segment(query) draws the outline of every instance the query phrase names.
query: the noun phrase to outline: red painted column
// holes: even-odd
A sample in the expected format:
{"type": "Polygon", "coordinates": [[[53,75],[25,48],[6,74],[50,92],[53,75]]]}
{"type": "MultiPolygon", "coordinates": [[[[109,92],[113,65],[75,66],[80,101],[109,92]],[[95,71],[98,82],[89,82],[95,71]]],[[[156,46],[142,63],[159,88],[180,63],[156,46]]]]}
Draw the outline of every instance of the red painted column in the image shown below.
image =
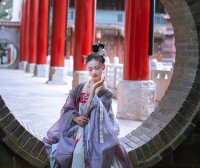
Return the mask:
{"type": "Polygon", "coordinates": [[[49,8],[49,0],[39,0],[39,4],[38,21],[38,27],[39,31],[37,33],[37,58],[36,63],[39,64],[46,64],[47,62],[47,58],[48,40],[48,26],[49,8]]]}
{"type": "Polygon", "coordinates": [[[8,64],[12,63],[11,62],[11,48],[8,48],[7,51],[8,64]]]}
{"type": "Polygon", "coordinates": [[[19,62],[23,61],[24,59],[24,33],[25,19],[25,1],[23,0],[22,5],[22,6],[21,10],[22,8],[21,19],[20,34],[20,51],[19,62]]]}
{"type": "Polygon", "coordinates": [[[67,9],[67,0],[62,0],[64,1],[58,0],[54,0],[53,3],[53,24],[52,31],[51,56],[51,67],[63,67],[64,65],[65,47],[66,29],[66,25],[67,17],[66,19],[67,9]]]}
{"type": "Polygon", "coordinates": [[[97,0],[93,0],[92,3],[93,3],[92,6],[92,29],[93,29],[91,33],[93,34],[91,35],[93,38],[92,44],[94,44],[96,39],[96,5],[97,1],[96,3],[97,0]]]}
{"type": "Polygon", "coordinates": [[[124,61],[124,80],[149,80],[149,57],[148,53],[149,49],[149,37],[150,15],[150,0],[126,0],[126,5],[125,10],[126,14],[125,27],[125,33],[124,54],[125,52],[124,61]]]}
{"type": "Polygon", "coordinates": [[[39,0],[33,0],[31,1],[30,14],[30,22],[29,43],[29,56],[28,60],[29,64],[34,64],[36,63],[37,47],[37,34],[38,26],[37,28],[38,22],[38,6],[39,0]]]}
{"type": "Polygon", "coordinates": [[[30,2],[31,2],[30,0],[26,0],[25,7],[26,8],[25,11],[25,19],[24,34],[24,60],[22,61],[28,61],[29,53],[29,34],[30,18],[30,2]]]}
{"type": "Polygon", "coordinates": [[[76,0],[76,10],[75,29],[74,48],[74,71],[79,71],[84,70],[86,69],[86,65],[85,67],[84,62],[83,55],[87,55],[91,52],[92,46],[92,45],[94,42],[94,26],[95,6],[95,0],[76,0]]]}

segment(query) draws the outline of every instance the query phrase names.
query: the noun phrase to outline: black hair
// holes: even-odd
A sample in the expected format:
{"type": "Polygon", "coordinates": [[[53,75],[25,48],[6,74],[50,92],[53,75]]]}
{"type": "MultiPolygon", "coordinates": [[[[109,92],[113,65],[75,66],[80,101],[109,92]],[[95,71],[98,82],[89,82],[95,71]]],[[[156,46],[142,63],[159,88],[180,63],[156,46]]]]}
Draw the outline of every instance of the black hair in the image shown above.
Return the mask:
{"type": "Polygon", "coordinates": [[[104,56],[105,58],[105,53],[104,44],[99,43],[101,44],[96,44],[92,46],[92,50],[93,52],[88,55],[86,59],[86,64],[93,59],[97,60],[98,61],[103,64],[105,63],[105,59],[104,56]]]}

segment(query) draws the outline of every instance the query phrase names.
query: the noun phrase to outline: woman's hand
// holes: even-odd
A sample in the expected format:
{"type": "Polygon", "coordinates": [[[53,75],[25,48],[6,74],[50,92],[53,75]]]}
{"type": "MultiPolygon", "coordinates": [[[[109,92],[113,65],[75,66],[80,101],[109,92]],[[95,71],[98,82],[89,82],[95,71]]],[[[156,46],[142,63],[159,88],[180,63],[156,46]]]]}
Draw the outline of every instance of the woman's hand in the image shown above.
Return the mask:
{"type": "Polygon", "coordinates": [[[83,116],[75,116],[74,118],[73,116],[73,121],[79,125],[83,127],[83,126],[87,125],[88,121],[88,118],[83,116]]]}
{"type": "Polygon", "coordinates": [[[102,85],[103,85],[103,84],[105,80],[105,76],[103,75],[100,81],[96,83],[93,85],[88,99],[87,104],[86,113],[85,117],[88,118],[89,118],[90,112],[90,105],[95,94],[95,92],[96,88],[97,88],[102,85]]]}
{"type": "Polygon", "coordinates": [[[102,75],[101,80],[93,85],[92,90],[95,91],[95,89],[102,85],[103,85],[103,84],[105,80],[105,76],[103,75],[102,75]]]}

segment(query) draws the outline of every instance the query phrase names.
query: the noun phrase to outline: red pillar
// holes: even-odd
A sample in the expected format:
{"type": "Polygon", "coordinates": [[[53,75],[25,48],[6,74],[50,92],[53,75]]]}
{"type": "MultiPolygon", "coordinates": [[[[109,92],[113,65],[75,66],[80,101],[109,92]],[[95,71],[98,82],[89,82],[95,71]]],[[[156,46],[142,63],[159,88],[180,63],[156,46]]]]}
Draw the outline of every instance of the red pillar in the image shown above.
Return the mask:
{"type": "Polygon", "coordinates": [[[19,62],[23,61],[24,59],[24,33],[25,19],[25,1],[23,0],[22,5],[22,6],[21,10],[22,8],[21,19],[20,34],[20,51],[19,62]]]}
{"type": "Polygon", "coordinates": [[[54,0],[53,3],[53,24],[52,31],[51,56],[51,67],[63,67],[64,65],[65,47],[66,29],[66,23],[67,17],[66,19],[67,9],[67,0],[62,0],[64,1],[58,0],[54,0]]]}
{"type": "Polygon", "coordinates": [[[92,46],[92,45],[94,42],[94,28],[95,0],[77,0],[76,3],[76,10],[75,29],[74,49],[74,71],[86,70],[86,65],[85,67],[84,62],[83,55],[87,55],[91,52],[92,46]]]}
{"type": "Polygon", "coordinates": [[[93,0],[92,3],[93,3],[92,6],[92,33],[91,31],[92,35],[91,35],[93,38],[92,44],[94,44],[96,40],[96,1],[98,0],[93,0]]]}
{"type": "Polygon", "coordinates": [[[149,37],[150,15],[150,0],[126,0],[126,6],[125,10],[126,14],[125,31],[125,35],[124,54],[125,52],[124,61],[124,80],[149,80],[149,57],[148,53],[149,49],[149,37]]]}
{"type": "Polygon", "coordinates": [[[49,8],[49,0],[39,0],[39,4],[38,21],[38,27],[39,31],[37,33],[37,58],[36,63],[39,64],[46,64],[47,62],[47,58],[48,40],[48,26],[49,8]]]}
{"type": "Polygon", "coordinates": [[[36,63],[37,47],[37,34],[38,26],[37,28],[38,22],[38,6],[39,0],[33,0],[31,1],[30,14],[30,22],[29,43],[29,56],[28,60],[29,64],[34,64],[36,63]]]}
{"type": "Polygon", "coordinates": [[[30,18],[30,2],[31,2],[30,0],[26,0],[25,7],[26,8],[25,11],[25,19],[24,34],[24,54],[23,61],[28,61],[29,53],[29,34],[30,18]]]}
{"type": "Polygon", "coordinates": [[[11,62],[11,48],[8,48],[7,51],[8,64],[12,63],[11,62]]]}

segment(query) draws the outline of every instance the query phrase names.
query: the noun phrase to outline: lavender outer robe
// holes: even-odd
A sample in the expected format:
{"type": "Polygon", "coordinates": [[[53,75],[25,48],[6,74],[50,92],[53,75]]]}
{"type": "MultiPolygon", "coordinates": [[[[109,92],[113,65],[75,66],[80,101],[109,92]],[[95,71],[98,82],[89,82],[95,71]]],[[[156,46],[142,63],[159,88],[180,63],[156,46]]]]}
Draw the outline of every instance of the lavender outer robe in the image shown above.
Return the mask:
{"type": "MultiPolygon", "coordinates": [[[[117,131],[113,116],[111,105],[112,97],[112,92],[104,86],[102,86],[97,95],[95,95],[92,101],[91,108],[91,113],[89,121],[90,123],[88,128],[87,125],[84,129],[84,145],[85,167],[88,168],[110,168],[112,163],[112,159],[116,158],[124,168],[133,168],[130,162],[126,151],[122,145],[119,141],[117,137],[117,131]]],[[[76,145],[74,133],[76,132],[79,126],[72,121],[73,116],[78,116],[78,106],[79,102],[78,98],[85,83],[81,83],[70,93],[67,99],[65,104],[62,109],[60,119],[48,130],[47,134],[47,138],[44,138],[44,142],[46,150],[49,160],[52,148],[56,143],[56,150],[55,157],[56,161],[61,168],[70,168],[71,166],[73,154],[76,145]]]]}

